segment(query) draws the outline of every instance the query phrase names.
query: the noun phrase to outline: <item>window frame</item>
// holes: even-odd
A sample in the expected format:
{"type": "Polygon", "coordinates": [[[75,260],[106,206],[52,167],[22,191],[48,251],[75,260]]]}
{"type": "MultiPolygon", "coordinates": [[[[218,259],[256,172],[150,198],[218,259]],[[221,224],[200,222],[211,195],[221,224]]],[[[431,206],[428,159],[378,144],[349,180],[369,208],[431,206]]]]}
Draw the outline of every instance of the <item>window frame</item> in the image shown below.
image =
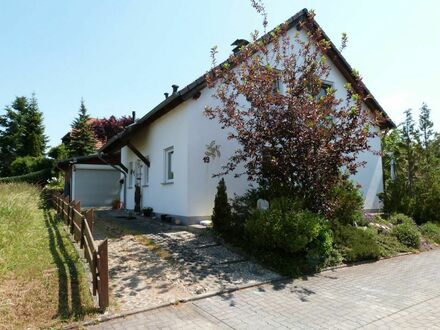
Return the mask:
{"type": "Polygon", "coordinates": [[[134,163],[133,161],[129,161],[128,166],[128,188],[131,189],[133,188],[134,170],[134,163]]]}
{"type": "Polygon", "coordinates": [[[333,88],[334,84],[333,82],[326,80],[322,80],[321,82],[321,86],[320,90],[316,96],[316,99],[319,100],[323,97],[327,95],[327,91],[326,93],[327,88],[333,88]],[[322,91],[324,86],[326,86],[325,90],[324,88],[325,94],[323,95],[321,95],[321,89],[322,91]]]}
{"type": "Polygon", "coordinates": [[[170,184],[174,183],[175,175],[173,168],[174,170],[174,163],[173,165],[174,159],[174,146],[167,147],[169,148],[164,149],[164,184],[170,184]],[[172,175],[172,177],[169,176],[170,172],[172,175]],[[171,153],[171,159],[170,156],[169,156],[171,153]]]}
{"type": "MultiPolygon", "coordinates": [[[[148,166],[145,164],[143,164],[142,173],[142,186],[144,187],[148,187],[149,185],[149,166],[148,166]]],[[[147,159],[149,159],[149,156],[146,156],[147,159]]]]}

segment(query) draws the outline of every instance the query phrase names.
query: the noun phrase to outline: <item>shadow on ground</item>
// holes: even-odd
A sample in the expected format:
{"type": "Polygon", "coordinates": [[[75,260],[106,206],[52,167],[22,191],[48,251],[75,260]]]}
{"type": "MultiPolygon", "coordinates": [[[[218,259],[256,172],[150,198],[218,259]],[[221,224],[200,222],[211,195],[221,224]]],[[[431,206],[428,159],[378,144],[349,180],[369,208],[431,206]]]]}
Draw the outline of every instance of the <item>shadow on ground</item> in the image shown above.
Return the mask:
{"type": "Polygon", "coordinates": [[[85,307],[82,298],[84,294],[88,294],[87,289],[83,292],[81,291],[80,280],[80,265],[75,251],[70,251],[63,240],[63,236],[57,223],[59,221],[54,218],[52,214],[46,209],[44,212],[44,219],[48,234],[50,251],[57,269],[58,275],[58,306],[57,313],[53,318],[68,319],[81,319],[87,314],[94,313],[98,310],[89,307],[85,307]]]}

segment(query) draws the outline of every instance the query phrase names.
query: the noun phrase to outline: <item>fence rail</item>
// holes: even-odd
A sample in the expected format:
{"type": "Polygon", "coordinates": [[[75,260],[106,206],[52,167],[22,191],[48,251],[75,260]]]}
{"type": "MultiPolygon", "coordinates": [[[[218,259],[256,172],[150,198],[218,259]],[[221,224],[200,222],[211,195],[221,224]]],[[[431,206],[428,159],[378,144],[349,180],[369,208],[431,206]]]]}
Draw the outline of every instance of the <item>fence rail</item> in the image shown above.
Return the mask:
{"type": "Polygon", "coordinates": [[[108,244],[107,239],[97,246],[93,238],[93,210],[89,210],[83,215],[80,211],[80,202],[72,201],[70,203],[67,197],[56,195],[54,198],[54,204],[58,215],[66,224],[75,241],[80,244],[80,248],[84,250],[84,256],[88,263],[92,275],[93,295],[98,295],[99,307],[103,309],[109,306],[108,269],[108,244]]]}

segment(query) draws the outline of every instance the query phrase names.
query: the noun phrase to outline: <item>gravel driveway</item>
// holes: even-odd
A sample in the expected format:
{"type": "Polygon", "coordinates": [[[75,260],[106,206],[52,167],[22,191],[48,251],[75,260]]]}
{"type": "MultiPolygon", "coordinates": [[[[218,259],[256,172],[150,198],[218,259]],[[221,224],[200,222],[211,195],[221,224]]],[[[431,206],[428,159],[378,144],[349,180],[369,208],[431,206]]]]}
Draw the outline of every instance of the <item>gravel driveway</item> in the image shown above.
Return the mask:
{"type": "Polygon", "coordinates": [[[206,230],[188,231],[187,227],[164,224],[159,221],[141,217],[134,219],[121,218],[121,213],[113,211],[97,211],[95,215],[94,236],[97,241],[109,237],[109,268],[111,297],[112,303],[110,309],[111,313],[143,309],[184,300],[206,294],[214,293],[227,289],[239,288],[282,278],[279,275],[256,264],[229,250],[216,242],[206,230]]]}

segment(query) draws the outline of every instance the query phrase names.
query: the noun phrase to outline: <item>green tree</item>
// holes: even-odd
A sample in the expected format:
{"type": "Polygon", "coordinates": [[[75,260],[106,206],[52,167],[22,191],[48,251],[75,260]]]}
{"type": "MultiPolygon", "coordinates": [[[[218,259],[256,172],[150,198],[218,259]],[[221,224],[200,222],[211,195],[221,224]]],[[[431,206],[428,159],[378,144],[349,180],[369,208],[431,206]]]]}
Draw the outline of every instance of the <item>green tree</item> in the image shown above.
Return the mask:
{"type": "Polygon", "coordinates": [[[44,153],[46,148],[47,138],[44,133],[45,129],[43,122],[43,114],[39,110],[38,103],[34,93],[28,101],[27,106],[22,116],[22,128],[21,147],[19,151],[19,156],[24,156],[41,157],[44,153]]]}
{"type": "Polygon", "coordinates": [[[417,131],[415,127],[415,123],[412,116],[412,109],[407,109],[405,112],[406,117],[401,131],[402,140],[401,141],[403,149],[402,155],[404,156],[404,160],[406,165],[407,175],[407,188],[411,195],[412,192],[414,181],[416,162],[416,149],[415,147],[419,141],[420,136],[417,131]]]}
{"type": "Polygon", "coordinates": [[[428,149],[429,143],[433,135],[433,123],[430,118],[430,111],[432,111],[428,108],[427,104],[423,103],[421,108],[420,109],[419,124],[420,134],[421,132],[422,144],[423,148],[426,150],[428,149]]]}
{"type": "Polygon", "coordinates": [[[55,160],[63,160],[67,158],[68,158],[68,151],[65,145],[64,144],[60,144],[60,145],[53,147],[49,150],[48,155],[51,158],[55,160]]]}
{"type": "Polygon", "coordinates": [[[68,145],[69,157],[80,156],[84,156],[92,154],[96,151],[95,146],[95,140],[93,131],[90,122],[90,117],[87,112],[83,99],[82,99],[79,111],[79,115],[73,122],[71,126],[72,128],[70,135],[70,140],[68,145]]]}
{"type": "Polygon", "coordinates": [[[217,191],[214,202],[214,207],[213,211],[212,220],[214,230],[221,234],[227,234],[232,219],[231,212],[231,207],[229,203],[224,178],[222,178],[219,182],[217,187],[217,191]]]}
{"type": "Polygon", "coordinates": [[[10,175],[10,165],[17,157],[24,156],[41,157],[44,153],[47,139],[44,133],[43,117],[41,112],[39,111],[36,97],[34,95],[29,99],[23,96],[15,98],[11,105],[5,107],[5,114],[0,116],[0,157],[2,161],[0,163],[0,176],[5,176],[10,175]]]}
{"type": "Polygon", "coordinates": [[[423,103],[420,109],[419,123],[417,128],[412,117],[411,109],[406,111],[406,118],[400,129],[394,130],[383,139],[385,186],[385,191],[382,196],[384,201],[385,211],[403,213],[412,217],[419,223],[430,221],[440,221],[440,136],[433,131],[433,124],[430,118],[430,110],[427,105],[423,103]],[[390,172],[393,166],[394,175],[390,172]]]}

